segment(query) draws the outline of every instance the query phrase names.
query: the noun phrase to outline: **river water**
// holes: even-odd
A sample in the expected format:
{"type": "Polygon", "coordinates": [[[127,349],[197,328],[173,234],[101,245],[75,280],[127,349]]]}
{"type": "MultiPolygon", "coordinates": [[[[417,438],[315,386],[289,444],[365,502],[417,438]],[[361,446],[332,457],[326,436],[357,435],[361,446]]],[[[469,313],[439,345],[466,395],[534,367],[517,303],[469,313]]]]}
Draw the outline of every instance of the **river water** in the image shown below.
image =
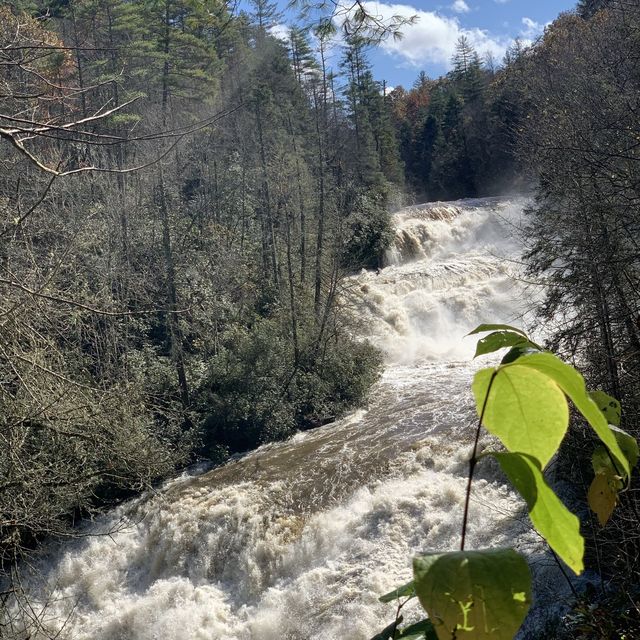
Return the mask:
{"type": "MultiPolygon", "coordinates": [[[[463,336],[480,322],[514,322],[521,325],[527,296],[517,278],[518,229],[523,200],[486,199],[414,206],[395,213],[396,240],[380,273],[364,272],[348,280],[343,297],[358,317],[362,333],[386,352],[387,366],[366,407],[337,422],[296,436],[286,442],[263,447],[223,467],[195,476],[183,475],[157,491],[120,508],[86,530],[89,536],[58,548],[40,567],[47,589],[31,594],[41,622],[59,637],[90,640],[367,640],[394,619],[395,608],[378,602],[378,596],[411,578],[411,557],[419,551],[456,549],[459,543],[469,444],[476,420],[469,386],[478,364],[472,362],[474,340],[463,336]],[[36,603],[48,601],[46,608],[38,611],[36,603]],[[109,530],[110,536],[92,536],[109,530]]],[[[494,468],[480,465],[472,496],[468,549],[514,544],[535,560],[545,559],[537,539],[530,529],[521,503],[494,468]]],[[[409,618],[420,611],[408,609],[409,618]]]]}

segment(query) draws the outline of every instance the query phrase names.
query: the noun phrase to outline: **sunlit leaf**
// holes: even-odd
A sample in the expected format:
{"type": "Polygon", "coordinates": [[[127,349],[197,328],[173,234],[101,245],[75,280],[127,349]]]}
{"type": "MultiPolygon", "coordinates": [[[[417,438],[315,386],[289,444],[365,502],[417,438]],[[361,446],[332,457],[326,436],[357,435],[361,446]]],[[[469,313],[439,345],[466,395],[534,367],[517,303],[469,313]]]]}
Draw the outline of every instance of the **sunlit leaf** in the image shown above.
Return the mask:
{"type": "Polygon", "coordinates": [[[621,418],[621,405],[619,401],[602,391],[594,391],[589,393],[589,395],[604,415],[609,424],[619,426],[621,418]]]}
{"type": "Polygon", "coordinates": [[[597,473],[594,478],[590,486],[587,497],[589,506],[596,514],[600,524],[603,528],[610,518],[617,504],[618,494],[614,484],[617,480],[606,473],[597,473]]]}
{"type": "Polygon", "coordinates": [[[578,517],[569,511],[545,481],[538,461],[530,456],[519,453],[503,453],[494,452],[490,454],[497,459],[502,469],[513,485],[526,501],[532,523],[536,529],[547,541],[550,546],[563,561],[578,575],[583,569],[584,540],[580,532],[580,523],[578,517]]]}
{"type": "Polygon", "coordinates": [[[556,383],[547,376],[529,367],[519,366],[519,360],[513,364],[496,369],[483,369],[476,374],[472,387],[476,402],[477,412],[481,415],[492,376],[493,380],[484,412],[483,424],[489,431],[500,439],[509,451],[526,453],[537,459],[544,468],[558,448],[567,430],[569,416],[567,403],[564,395],[556,383]]]}
{"type": "Polygon", "coordinates": [[[520,329],[509,325],[503,324],[481,324],[473,330],[466,335],[474,335],[480,333],[491,331],[507,331],[514,332],[521,335],[526,339],[529,337],[520,329]]]}
{"type": "Polygon", "coordinates": [[[528,566],[524,558],[511,549],[468,551],[424,555],[414,558],[414,579],[417,595],[432,622],[439,640],[512,640],[523,621],[529,608],[531,599],[531,579],[528,566]]]}
{"type": "Polygon", "coordinates": [[[518,366],[529,367],[547,376],[556,383],[571,400],[589,423],[599,437],[619,463],[627,476],[630,472],[629,462],[621,450],[619,445],[610,428],[605,417],[596,404],[587,393],[583,377],[572,367],[550,353],[539,353],[522,357],[516,361],[518,366]]]}

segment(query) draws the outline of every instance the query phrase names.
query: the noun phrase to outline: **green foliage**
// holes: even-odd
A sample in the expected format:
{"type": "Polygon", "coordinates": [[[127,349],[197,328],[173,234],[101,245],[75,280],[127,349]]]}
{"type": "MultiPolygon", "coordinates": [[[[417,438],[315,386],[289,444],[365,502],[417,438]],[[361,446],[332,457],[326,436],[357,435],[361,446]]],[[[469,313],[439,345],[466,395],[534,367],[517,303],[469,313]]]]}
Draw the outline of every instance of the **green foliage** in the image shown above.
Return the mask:
{"type": "Polygon", "coordinates": [[[243,451],[268,441],[282,439],[290,435],[298,428],[305,428],[333,420],[360,402],[379,374],[381,361],[378,352],[366,343],[357,342],[345,336],[327,342],[321,355],[306,353],[298,364],[280,317],[270,318],[257,318],[247,327],[232,326],[222,337],[219,351],[209,360],[208,369],[198,393],[198,412],[201,416],[206,450],[214,446],[225,446],[231,452],[243,451]]]}
{"type": "Polygon", "coordinates": [[[509,451],[525,453],[537,459],[544,468],[557,450],[567,430],[569,421],[569,411],[563,393],[554,382],[542,374],[526,366],[521,366],[522,357],[514,362],[495,369],[483,369],[476,374],[472,387],[479,415],[483,415],[483,423],[490,432],[498,437],[509,451]]]}
{"type": "Polygon", "coordinates": [[[638,442],[635,438],[623,430],[616,426],[610,424],[610,428],[618,444],[621,451],[629,463],[632,470],[637,464],[640,452],[638,442]]]}
{"type": "MultiPolygon", "coordinates": [[[[632,469],[637,465],[639,452],[638,443],[633,437],[621,429],[610,424],[610,428],[621,450],[629,462],[632,469]]],[[[594,450],[592,458],[592,464],[595,474],[600,473],[606,470],[619,475],[619,470],[615,465],[609,452],[604,447],[600,446],[594,450]]]]}
{"type": "Polygon", "coordinates": [[[201,411],[206,415],[204,427],[206,444],[219,444],[229,447],[232,452],[245,450],[271,439],[283,438],[292,433],[295,427],[294,416],[289,403],[283,400],[283,382],[286,378],[289,365],[287,354],[288,347],[276,323],[266,320],[257,320],[252,327],[232,327],[223,335],[221,347],[218,352],[209,362],[207,376],[201,392],[201,411]]]}
{"type": "MultiPolygon", "coordinates": [[[[470,334],[492,332],[478,343],[476,356],[511,348],[499,366],[480,370],[475,376],[472,387],[480,420],[471,461],[463,524],[461,551],[427,554],[414,558],[414,580],[382,596],[383,603],[416,596],[427,613],[439,640],[463,639],[512,640],[523,621],[531,601],[531,581],[526,559],[512,550],[464,551],[464,545],[471,484],[476,463],[487,456],[495,458],[511,483],[525,500],[533,526],[556,554],[577,574],[583,571],[585,545],[578,518],[568,510],[545,480],[543,470],[558,450],[567,430],[569,418],[568,397],[587,420],[606,447],[597,447],[593,457],[595,477],[587,499],[603,527],[615,508],[623,482],[637,463],[639,450],[636,440],[616,426],[608,426],[605,414],[619,422],[620,404],[603,392],[588,394],[582,376],[572,367],[550,353],[545,352],[522,331],[508,325],[484,324],[470,334]],[[489,451],[477,456],[478,438],[482,425],[501,440],[508,452],[489,451]]],[[[400,618],[391,628],[395,634],[400,618]]]]}
{"type": "Polygon", "coordinates": [[[531,603],[531,579],[528,566],[524,558],[509,548],[496,550],[468,551],[429,554],[416,557],[413,562],[414,579],[416,592],[421,604],[428,613],[436,631],[439,640],[463,639],[484,640],[511,640],[523,621],[531,603]]]}
{"type": "Polygon", "coordinates": [[[496,69],[492,58],[484,62],[466,38],[462,37],[457,44],[451,72],[445,77],[432,81],[422,76],[408,92],[398,87],[394,92],[394,119],[400,143],[401,156],[405,163],[407,181],[422,198],[447,200],[493,194],[512,190],[519,177],[520,170],[513,143],[522,116],[524,97],[503,81],[504,71],[496,69]]]}
{"type": "Polygon", "coordinates": [[[499,324],[482,324],[467,335],[473,335],[484,332],[490,331],[493,332],[478,341],[474,357],[488,354],[505,347],[514,347],[521,350],[529,348],[536,350],[542,350],[542,347],[533,342],[520,330],[509,325],[499,324]]]}
{"type": "Polygon", "coordinates": [[[527,346],[534,347],[536,346],[525,338],[513,332],[507,331],[496,331],[478,341],[474,358],[475,357],[488,354],[505,347],[523,347],[527,346]]]}
{"type": "Polygon", "coordinates": [[[386,209],[384,197],[364,193],[356,202],[348,220],[350,234],[346,240],[343,252],[343,263],[349,270],[364,268],[375,268],[381,266],[381,259],[385,249],[390,245],[393,239],[393,232],[390,215],[386,209]]]}
{"type": "Polygon", "coordinates": [[[525,339],[527,339],[526,333],[520,329],[506,324],[482,323],[467,335],[476,335],[480,333],[484,333],[490,331],[500,331],[511,332],[517,334],[521,336],[525,339]]]}
{"type": "MultiPolygon", "coordinates": [[[[588,502],[591,509],[595,512],[602,527],[606,525],[610,518],[618,501],[619,494],[624,488],[624,479],[618,466],[608,450],[601,446],[597,446],[592,455],[592,466],[595,475],[588,492],[588,502]]],[[[611,425],[609,427],[632,470],[637,465],[639,454],[638,441],[618,427],[611,425]]],[[[601,398],[606,395],[606,408],[616,407],[616,401],[600,391],[595,393],[603,394],[596,397],[601,398]]],[[[614,418],[619,415],[618,411],[614,411],[614,418]]]]}
{"type": "Polygon", "coordinates": [[[511,453],[491,452],[491,456],[497,459],[506,476],[526,501],[532,523],[536,529],[561,559],[577,574],[582,573],[583,567],[584,541],[580,533],[580,523],[578,518],[568,510],[545,481],[539,461],[532,456],[520,453],[511,453]]]}
{"type": "Polygon", "coordinates": [[[619,426],[621,418],[621,405],[619,401],[602,391],[589,392],[590,397],[594,401],[609,423],[611,425],[619,426]]]}
{"type": "Polygon", "coordinates": [[[391,119],[391,103],[383,93],[384,88],[382,84],[374,80],[366,56],[367,42],[358,36],[348,38],[342,66],[349,78],[345,91],[349,110],[349,115],[354,127],[356,153],[353,159],[360,183],[379,191],[387,183],[402,185],[404,181],[404,173],[394,129],[391,119]]]}
{"type": "Polygon", "coordinates": [[[605,417],[596,404],[587,393],[584,380],[581,374],[569,365],[563,362],[557,357],[549,353],[528,355],[517,361],[545,375],[557,384],[560,389],[568,396],[621,466],[627,478],[630,472],[629,461],[622,452],[616,439],[608,425],[605,417]]]}

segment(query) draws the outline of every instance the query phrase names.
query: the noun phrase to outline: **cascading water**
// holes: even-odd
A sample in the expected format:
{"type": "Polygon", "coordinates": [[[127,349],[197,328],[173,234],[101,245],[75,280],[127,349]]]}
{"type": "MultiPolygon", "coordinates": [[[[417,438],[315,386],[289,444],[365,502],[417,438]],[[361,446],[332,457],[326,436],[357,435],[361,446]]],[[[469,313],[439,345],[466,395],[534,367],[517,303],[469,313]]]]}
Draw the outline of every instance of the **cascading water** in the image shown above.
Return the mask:
{"type": "MultiPolygon", "coordinates": [[[[110,536],[91,536],[60,547],[41,568],[47,587],[31,594],[33,602],[47,603],[40,620],[60,637],[93,640],[366,640],[394,619],[395,607],[378,603],[378,596],[410,579],[410,558],[419,551],[455,549],[459,543],[469,442],[476,420],[469,388],[476,365],[470,364],[473,341],[462,337],[479,322],[511,322],[523,312],[522,289],[514,279],[511,258],[519,251],[511,229],[519,218],[523,201],[478,200],[410,207],[395,215],[396,240],[380,273],[365,272],[348,280],[344,297],[355,307],[365,334],[387,353],[388,366],[367,407],[336,423],[297,435],[287,442],[265,446],[236,461],[196,477],[184,476],[116,511],[87,530],[88,534],[111,530],[110,536]]],[[[480,466],[473,490],[468,549],[513,544],[543,558],[520,501],[491,467],[480,466]]]]}

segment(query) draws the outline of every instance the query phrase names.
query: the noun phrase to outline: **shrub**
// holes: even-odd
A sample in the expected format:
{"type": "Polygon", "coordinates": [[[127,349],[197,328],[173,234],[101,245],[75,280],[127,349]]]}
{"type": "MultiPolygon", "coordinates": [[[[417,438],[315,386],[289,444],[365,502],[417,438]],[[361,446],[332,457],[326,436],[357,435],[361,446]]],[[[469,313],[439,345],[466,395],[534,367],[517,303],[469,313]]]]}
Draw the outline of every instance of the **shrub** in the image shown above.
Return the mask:
{"type": "MultiPolygon", "coordinates": [[[[209,454],[223,447],[232,452],[247,450],[268,441],[284,439],[300,428],[306,428],[332,420],[362,401],[366,393],[379,375],[381,364],[380,354],[369,344],[355,341],[345,333],[329,338],[321,349],[315,349],[312,342],[306,343],[298,364],[285,327],[279,318],[255,318],[250,326],[233,326],[223,333],[219,351],[210,360],[207,373],[198,392],[197,410],[201,418],[205,453],[209,454]]],[[[305,327],[304,335],[312,335],[313,327],[305,327]]]]}

